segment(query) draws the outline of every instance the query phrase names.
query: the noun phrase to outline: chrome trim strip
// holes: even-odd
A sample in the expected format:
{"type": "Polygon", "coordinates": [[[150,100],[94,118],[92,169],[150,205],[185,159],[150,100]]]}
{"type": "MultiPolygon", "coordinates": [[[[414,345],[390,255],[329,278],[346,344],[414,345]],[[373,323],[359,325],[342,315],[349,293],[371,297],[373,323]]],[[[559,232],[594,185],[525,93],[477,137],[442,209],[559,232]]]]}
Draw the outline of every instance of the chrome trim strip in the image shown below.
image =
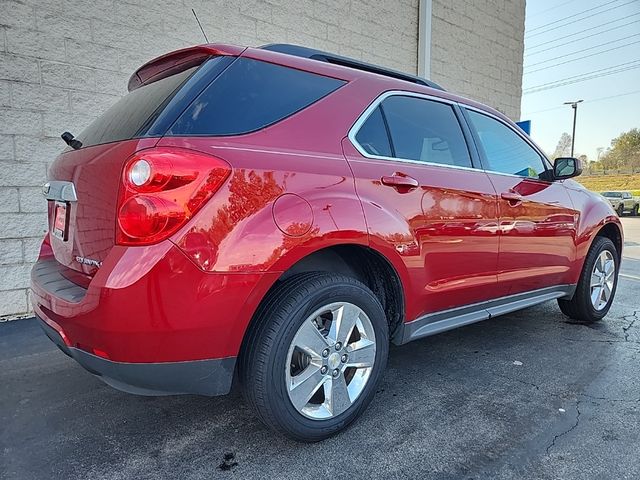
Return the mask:
{"type": "MultiPolygon", "coordinates": [[[[406,159],[402,158],[381,156],[377,155],[368,154],[365,156],[369,159],[383,160],[388,161],[405,163],[429,166],[441,167],[454,169],[461,170],[468,170],[478,172],[483,172],[483,170],[479,168],[452,165],[430,162],[414,160],[406,159]]],[[[351,161],[354,161],[352,158],[351,161]]]]}
{"type": "Polygon", "coordinates": [[[77,196],[74,184],[68,181],[48,181],[43,186],[42,190],[44,197],[48,200],[64,202],[77,202],[77,196]]]}
{"type": "Polygon", "coordinates": [[[575,291],[576,285],[559,285],[504,297],[461,307],[428,314],[410,322],[402,324],[394,334],[393,343],[400,345],[421,338],[502,315],[551,300],[564,297],[570,298],[575,291]]]}

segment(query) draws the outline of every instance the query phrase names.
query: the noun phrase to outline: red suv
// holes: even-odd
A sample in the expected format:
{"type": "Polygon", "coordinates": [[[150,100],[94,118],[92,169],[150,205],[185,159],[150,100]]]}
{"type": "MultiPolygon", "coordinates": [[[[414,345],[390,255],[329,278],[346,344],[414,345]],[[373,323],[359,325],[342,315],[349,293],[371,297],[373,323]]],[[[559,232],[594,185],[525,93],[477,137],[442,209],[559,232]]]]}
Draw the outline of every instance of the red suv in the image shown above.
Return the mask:
{"type": "Polygon", "coordinates": [[[321,440],[347,426],[363,411],[374,395],[387,361],[389,341],[399,344],[554,299],[567,316],[586,323],[604,318],[614,298],[623,242],[620,221],[608,202],[569,179],[581,172],[577,159],[561,158],[552,166],[538,147],[514,123],[495,110],[444,91],[430,81],[324,52],[288,45],[246,48],[212,43],[173,52],[145,64],[129,79],[129,93],[77,137],[62,135],[69,146],[52,164],[44,191],[49,207],[49,230],[32,273],[32,304],[47,335],[67,354],[109,385],[128,392],[147,395],[184,394],[219,395],[229,392],[235,374],[260,418],[268,425],[298,440],[321,440]]]}

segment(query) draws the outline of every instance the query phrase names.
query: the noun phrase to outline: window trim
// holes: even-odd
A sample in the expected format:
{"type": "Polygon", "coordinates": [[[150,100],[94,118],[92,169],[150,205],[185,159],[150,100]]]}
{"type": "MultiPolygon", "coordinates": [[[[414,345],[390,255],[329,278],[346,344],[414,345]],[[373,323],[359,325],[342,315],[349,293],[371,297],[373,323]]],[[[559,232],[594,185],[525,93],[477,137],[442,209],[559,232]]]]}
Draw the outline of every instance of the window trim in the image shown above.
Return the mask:
{"type": "MultiPolygon", "coordinates": [[[[377,97],[364,111],[355,122],[348,133],[348,137],[351,143],[362,156],[370,159],[374,159],[422,165],[474,171],[482,171],[482,168],[478,168],[475,164],[476,159],[473,153],[475,146],[470,145],[464,129],[455,107],[460,103],[458,102],[436,96],[407,91],[397,90],[392,90],[383,93],[377,97]],[[381,105],[383,101],[392,96],[405,96],[418,98],[446,104],[451,106],[455,117],[458,123],[467,148],[472,166],[469,167],[408,159],[400,157],[393,157],[371,154],[364,149],[356,140],[356,136],[360,129],[377,107],[381,105]]],[[[388,130],[386,134],[390,137],[388,130]]],[[[389,138],[390,142],[393,140],[389,138]]]]}
{"type": "MultiPolygon", "coordinates": [[[[539,154],[546,172],[552,169],[545,154],[522,132],[515,129],[501,118],[490,112],[461,102],[431,95],[399,90],[390,90],[382,93],[365,109],[355,122],[348,132],[348,138],[357,151],[365,158],[439,167],[464,170],[482,171],[488,174],[502,175],[521,179],[525,177],[512,174],[495,171],[485,168],[481,152],[477,144],[477,133],[470,123],[466,113],[465,109],[471,110],[490,117],[498,121],[514,132],[539,154]],[[468,167],[430,162],[420,161],[398,157],[390,157],[372,154],[368,153],[356,140],[357,133],[373,112],[383,101],[392,96],[406,96],[420,98],[447,104],[452,106],[465,140],[473,167],[468,167]]],[[[530,179],[552,184],[555,180],[547,180],[531,178],[530,179]]]]}

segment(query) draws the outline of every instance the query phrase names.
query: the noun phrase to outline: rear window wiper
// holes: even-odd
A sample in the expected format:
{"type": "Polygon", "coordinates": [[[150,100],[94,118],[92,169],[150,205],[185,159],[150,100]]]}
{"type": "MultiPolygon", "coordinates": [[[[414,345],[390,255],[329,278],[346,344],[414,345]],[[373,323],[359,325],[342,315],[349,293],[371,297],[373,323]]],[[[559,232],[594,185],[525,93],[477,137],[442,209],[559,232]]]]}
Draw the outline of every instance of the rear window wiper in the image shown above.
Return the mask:
{"type": "Polygon", "coordinates": [[[83,143],[79,141],[74,138],[74,135],[67,131],[65,131],[61,136],[61,137],[66,144],[76,150],[81,148],[83,143]]]}

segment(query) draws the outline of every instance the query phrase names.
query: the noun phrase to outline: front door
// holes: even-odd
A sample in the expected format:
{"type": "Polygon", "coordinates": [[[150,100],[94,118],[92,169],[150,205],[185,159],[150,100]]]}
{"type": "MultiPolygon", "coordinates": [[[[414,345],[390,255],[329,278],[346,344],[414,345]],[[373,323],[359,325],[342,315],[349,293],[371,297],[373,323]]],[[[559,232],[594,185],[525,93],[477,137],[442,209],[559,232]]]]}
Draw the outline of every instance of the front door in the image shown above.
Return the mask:
{"type": "Polygon", "coordinates": [[[494,189],[488,177],[483,171],[473,168],[471,156],[453,105],[409,94],[394,94],[369,108],[369,115],[357,132],[343,142],[343,150],[355,176],[356,190],[362,203],[372,244],[388,256],[399,258],[407,272],[407,319],[412,320],[424,314],[487,300],[495,296],[498,244],[497,203],[494,189]]]}
{"type": "Polygon", "coordinates": [[[562,181],[553,181],[550,167],[537,150],[519,133],[510,126],[498,119],[473,110],[466,110],[472,128],[476,133],[484,166],[498,195],[500,235],[500,243],[498,263],[498,283],[501,294],[508,295],[568,283],[570,270],[576,251],[575,238],[578,213],[574,208],[562,181]]]}

